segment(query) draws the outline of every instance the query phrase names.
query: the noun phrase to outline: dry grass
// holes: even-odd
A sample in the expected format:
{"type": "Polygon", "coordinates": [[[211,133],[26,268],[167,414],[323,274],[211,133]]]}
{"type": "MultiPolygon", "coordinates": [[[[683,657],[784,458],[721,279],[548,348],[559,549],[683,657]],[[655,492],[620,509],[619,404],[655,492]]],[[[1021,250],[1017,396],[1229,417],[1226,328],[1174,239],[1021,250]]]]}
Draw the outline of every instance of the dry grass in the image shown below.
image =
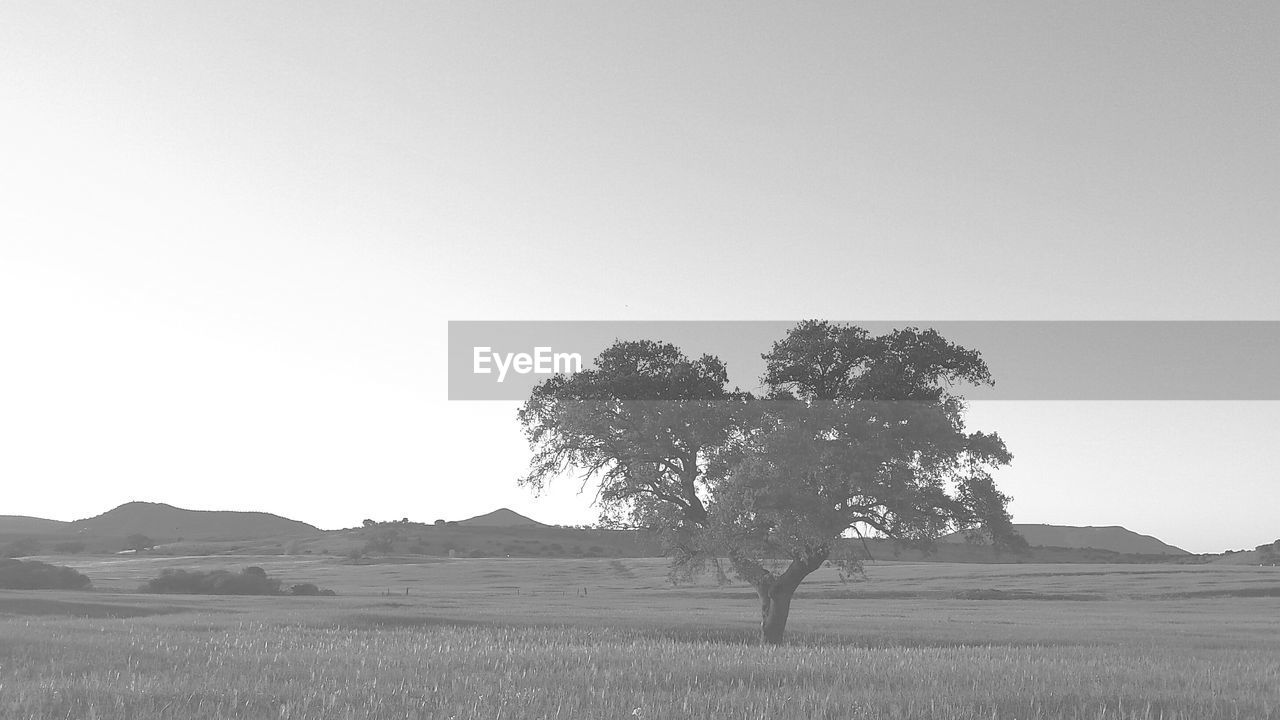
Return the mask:
{"type": "MultiPolygon", "coordinates": [[[[821,576],[794,605],[790,646],[770,649],[753,645],[754,605],[741,587],[717,588],[708,581],[675,590],[664,584],[661,561],[471,560],[414,565],[344,566],[317,561],[207,558],[184,567],[261,565],[273,574],[339,587],[339,598],[152,597],[109,593],[0,593],[0,717],[7,718],[660,718],[1195,718],[1280,718],[1280,597],[1247,597],[1249,589],[1280,586],[1275,569],[1159,566],[1015,566],[887,565],[871,568],[869,582],[846,586],[821,576]],[[1091,597],[1087,600],[1034,599],[1069,593],[1091,597]]],[[[113,578],[132,587],[135,573],[152,573],[155,562],[140,557],[132,563],[81,567],[100,585],[113,578]]]]}

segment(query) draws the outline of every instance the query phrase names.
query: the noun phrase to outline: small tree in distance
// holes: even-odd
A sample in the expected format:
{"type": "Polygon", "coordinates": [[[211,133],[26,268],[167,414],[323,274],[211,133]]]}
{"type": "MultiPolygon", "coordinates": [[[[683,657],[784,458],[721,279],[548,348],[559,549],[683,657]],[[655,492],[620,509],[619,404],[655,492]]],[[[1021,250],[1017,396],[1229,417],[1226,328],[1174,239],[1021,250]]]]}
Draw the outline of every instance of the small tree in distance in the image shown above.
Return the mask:
{"type": "Polygon", "coordinates": [[[831,560],[850,570],[858,561],[840,551],[845,533],[867,534],[922,546],[952,530],[978,528],[1003,548],[1022,546],[1006,512],[1007,498],[996,489],[989,472],[1012,459],[998,436],[964,431],[964,400],[948,391],[952,383],[991,384],[990,374],[977,352],[954,345],[931,330],[908,328],[877,337],[854,327],[810,320],[795,327],[767,353],[764,397],[728,389],[725,365],[712,355],[690,360],[671,344],[648,341],[618,342],[601,353],[590,370],[549,378],[534,389],[518,415],[535,454],[522,484],[538,489],[572,468],[598,483],[597,501],[607,522],[658,529],[677,571],[694,571],[707,559],[727,558],[737,576],[755,587],[761,602],[761,640],[773,644],[782,642],[793,594],[805,577],[831,560]]]}
{"type": "Polygon", "coordinates": [[[130,549],[139,552],[155,548],[155,542],[144,534],[132,534],[126,538],[126,549],[130,549]]]}

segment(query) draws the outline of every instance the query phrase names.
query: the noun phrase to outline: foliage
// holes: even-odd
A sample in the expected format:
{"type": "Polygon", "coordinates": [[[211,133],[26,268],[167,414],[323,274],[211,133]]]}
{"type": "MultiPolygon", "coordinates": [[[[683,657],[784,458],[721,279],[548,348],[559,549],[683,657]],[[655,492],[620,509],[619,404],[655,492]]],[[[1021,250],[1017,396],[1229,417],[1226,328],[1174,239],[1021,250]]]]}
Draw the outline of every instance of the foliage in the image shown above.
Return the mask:
{"type": "Polygon", "coordinates": [[[1259,564],[1265,566],[1275,566],[1280,565],[1280,539],[1277,539],[1274,543],[1261,545],[1256,548],[1258,554],[1259,564]]]}
{"type": "Polygon", "coordinates": [[[312,583],[302,583],[293,585],[289,589],[289,594],[297,596],[333,596],[337,594],[331,589],[322,589],[312,583]]]}
{"type": "Polygon", "coordinates": [[[367,537],[364,549],[364,553],[388,553],[392,552],[395,543],[399,538],[399,532],[393,528],[389,528],[376,531],[371,535],[367,537]]]}
{"type": "Polygon", "coordinates": [[[177,569],[164,569],[160,576],[149,581],[140,588],[140,592],[160,593],[235,595],[281,595],[281,581],[268,577],[261,567],[248,567],[237,574],[223,569],[206,572],[177,569]]]}
{"type": "Polygon", "coordinates": [[[792,592],[807,575],[831,560],[856,572],[856,555],[832,554],[844,534],[870,534],[924,547],[946,532],[977,528],[1002,548],[1021,549],[1026,545],[1014,532],[1006,510],[1008,498],[996,489],[990,471],[1012,460],[998,436],[964,430],[964,400],[949,391],[954,384],[991,384],[991,375],[977,352],[950,343],[935,331],[906,328],[878,337],[852,326],[810,320],[795,327],[766,354],[765,396],[728,389],[725,364],[710,355],[692,361],[673,345],[652,341],[620,341],[601,353],[592,368],[570,376],[557,375],[536,386],[518,413],[535,456],[522,483],[537,490],[572,469],[597,486],[596,501],[607,524],[659,530],[680,571],[703,568],[709,558],[727,557],[736,573],[760,592],[766,640],[780,639],[792,592]]]}
{"type": "Polygon", "coordinates": [[[126,538],[126,549],[131,549],[139,552],[154,548],[156,543],[152,539],[145,535],[141,534],[132,534],[126,538]]]}
{"type": "Polygon", "coordinates": [[[335,595],[332,590],[322,589],[310,582],[291,585],[287,592],[282,590],[282,583],[279,579],[271,578],[263,568],[250,565],[237,574],[226,570],[192,571],[180,569],[164,569],[158,577],[152,579],[139,588],[141,592],[159,593],[228,595],[279,595],[286,594],[304,596],[335,595]]]}
{"type": "Polygon", "coordinates": [[[90,578],[73,569],[62,566],[56,566],[37,561],[25,561],[9,559],[0,559],[0,589],[62,589],[77,590],[88,589],[91,584],[90,578]]]}

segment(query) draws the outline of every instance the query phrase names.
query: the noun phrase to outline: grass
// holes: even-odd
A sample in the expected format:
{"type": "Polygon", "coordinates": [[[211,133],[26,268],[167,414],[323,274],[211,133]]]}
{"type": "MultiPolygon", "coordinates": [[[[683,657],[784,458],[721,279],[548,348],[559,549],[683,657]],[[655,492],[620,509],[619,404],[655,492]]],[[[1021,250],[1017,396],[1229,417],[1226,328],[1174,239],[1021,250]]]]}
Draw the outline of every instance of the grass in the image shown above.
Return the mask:
{"type": "Polygon", "coordinates": [[[88,560],[76,566],[102,586],[132,587],[162,565],[202,569],[259,564],[273,575],[337,587],[338,598],[156,597],[114,592],[0,592],[0,718],[109,718],[875,718],[1280,719],[1280,597],[1257,593],[1280,584],[1276,569],[1221,566],[1113,566],[886,564],[868,568],[869,582],[843,586],[824,570],[793,604],[790,645],[774,648],[754,645],[755,603],[744,586],[717,587],[708,579],[677,589],[664,583],[665,567],[657,560],[459,560],[419,564],[339,565],[316,558],[190,558],[185,566],[170,559],[88,560]]]}

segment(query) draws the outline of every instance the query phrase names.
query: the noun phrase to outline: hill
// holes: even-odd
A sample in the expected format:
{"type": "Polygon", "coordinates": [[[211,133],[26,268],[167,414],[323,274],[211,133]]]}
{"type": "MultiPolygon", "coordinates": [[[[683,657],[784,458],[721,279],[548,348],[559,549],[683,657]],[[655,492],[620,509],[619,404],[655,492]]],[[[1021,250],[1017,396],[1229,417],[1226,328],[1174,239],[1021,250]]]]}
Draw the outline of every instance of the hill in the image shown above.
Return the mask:
{"type": "Polygon", "coordinates": [[[77,521],[71,524],[75,532],[98,537],[122,537],[134,534],[142,534],[157,540],[188,539],[249,539],[316,534],[322,532],[317,528],[305,523],[263,512],[207,511],[188,510],[161,503],[130,502],[95,517],[77,521]]]}
{"type": "Polygon", "coordinates": [[[545,525],[506,508],[501,508],[492,512],[459,521],[457,525],[472,527],[546,527],[545,525]]]}
{"type": "Polygon", "coordinates": [[[71,523],[25,516],[0,516],[0,535],[61,535],[73,532],[71,523]]]}
{"type": "MultiPolygon", "coordinates": [[[[1023,536],[1032,547],[1089,548],[1133,555],[1164,555],[1183,556],[1192,554],[1182,549],[1165,543],[1154,537],[1136,533],[1120,526],[1086,527],[1033,524],[1015,524],[1014,528],[1023,536]]],[[[965,533],[953,533],[938,540],[947,543],[967,543],[965,533]]]]}

